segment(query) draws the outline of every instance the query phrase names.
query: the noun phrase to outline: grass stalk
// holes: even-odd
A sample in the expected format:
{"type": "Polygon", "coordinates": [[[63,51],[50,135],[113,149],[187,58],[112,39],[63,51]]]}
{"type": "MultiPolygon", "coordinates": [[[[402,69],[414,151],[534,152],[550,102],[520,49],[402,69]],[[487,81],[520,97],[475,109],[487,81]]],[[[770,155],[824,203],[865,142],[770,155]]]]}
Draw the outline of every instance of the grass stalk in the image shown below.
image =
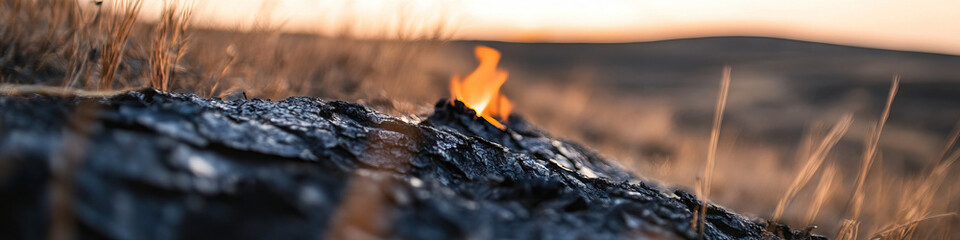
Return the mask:
{"type": "Polygon", "coordinates": [[[861,166],[857,178],[855,187],[850,202],[850,214],[838,232],[837,239],[856,239],[857,233],[848,231],[859,231],[858,227],[849,227],[846,225],[859,225],[859,216],[862,208],[864,195],[863,188],[868,173],[876,157],[880,138],[883,129],[889,116],[893,100],[899,88],[900,76],[896,75],[893,80],[883,112],[879,121],[871,130],[870,138],[865,146],[861,161],[861,166]]]}
{"type": "Polygon", "coordinates": [[[812,153],[806,159],[803,166],[779,201],[772,217],[771,221],[776,222],[780,221],[786,208],[796,195],[806,184],[809,181],[825,160],[827,156],[832,149],[846,133],[853,121],[853,116],[850,114],[845,114],[831,129],[824,138],[819,143],[812,153]]]}
{"type": "Polygon", "coordinates": [[[804,226],[810,226],[816,218],[824,203],[829,196],[834,182],[837,170],[836,166],[831,164],[827,166],[822,174],[814,194],[814,198],[808,209],[807,215],[804,220],[804,226]]]}
{"type": "Polygon", "coordinates": [[[900,75],[895,76],[889,92],[885,107],[881,116],[880,120],[872,130],[871,139],[865,147],[865,150],[862,156],[861,166],[856,183],[851,209],[850,219],[856,221],[860,214],[864,195],[863,190],[867,175],[877,154],[879,142],[882,132],[890,113],[893,100],[898,90],[900,79],[900,75]]]}
{"type": "Polygon", "coordinates": [[[704,179],[701,186],[702,202],[699,214],[699,233],[702,239],[704,232],[708,201],[711,188],[711,183],[715,166],[717,149],[721,127],[731,80],[731,66],[725,66],[723,70],[723,75],[717,101],[707,156],[706,164],[704,170],[704,179]]]}

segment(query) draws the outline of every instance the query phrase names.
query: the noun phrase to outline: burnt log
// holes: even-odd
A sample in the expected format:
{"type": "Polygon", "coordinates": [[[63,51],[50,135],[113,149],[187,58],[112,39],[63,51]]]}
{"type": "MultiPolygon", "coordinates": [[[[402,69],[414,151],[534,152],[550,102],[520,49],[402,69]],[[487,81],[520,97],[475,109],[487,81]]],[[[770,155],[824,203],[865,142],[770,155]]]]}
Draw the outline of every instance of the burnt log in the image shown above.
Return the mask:
{"type": "MultiPolygon", "coordinates": [[[[208,99],[147,89],[108,96],[55,96],[40,94],[5,94],[0,100],[0,239],[36,239],[54,236],[87,239],[575,239],[698,238],[700,233],[692,227],[694,211],[703,203],[683,190],[667,190],[647,183],[579,144],[553,138],[517,116],[511,116],[504,131],[492,126],[458,102],[439,101],[434,114],[420,123],[385,115],[358,104],[297,96],[281,101],[208,99]]],[[[784,226],[769,227],[765,220],[745,217],[710,203],[704,233],[705,239],[798,239],[816,237],[784,226]]]]}

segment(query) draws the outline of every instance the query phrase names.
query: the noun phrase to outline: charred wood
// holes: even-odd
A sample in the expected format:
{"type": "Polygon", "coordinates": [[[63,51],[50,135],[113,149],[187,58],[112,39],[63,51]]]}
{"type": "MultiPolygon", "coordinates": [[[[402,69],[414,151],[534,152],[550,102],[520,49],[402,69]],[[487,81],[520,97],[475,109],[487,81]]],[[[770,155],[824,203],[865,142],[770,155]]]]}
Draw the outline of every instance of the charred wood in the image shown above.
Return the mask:
{"type": "MultiPolygon", "coordinates": [[[[89,239],[576,239],[644,239],[651,238],[694,239],[699,237],[692,227],[693,211],[703,204],[682,190],[666,190],[647,183],[588,149],[573,142],[553,138],[517,116],[510,116],[505,132],[485,122],[461,104],[440,100],[433,115],[421,123],[409,122],[377,112],[358,104],[297,96],[281,101],[208,99],[147,89],[110,96],[73,97],[26,94],[0,96],[0,231],[0,239],[38,239],[53,235],[89,239]]],[[[751,219],[710,204],[704,236],[708,239],[796,239],[817,237],[779,225],[771,233],[763,219],[751,219]]]]}

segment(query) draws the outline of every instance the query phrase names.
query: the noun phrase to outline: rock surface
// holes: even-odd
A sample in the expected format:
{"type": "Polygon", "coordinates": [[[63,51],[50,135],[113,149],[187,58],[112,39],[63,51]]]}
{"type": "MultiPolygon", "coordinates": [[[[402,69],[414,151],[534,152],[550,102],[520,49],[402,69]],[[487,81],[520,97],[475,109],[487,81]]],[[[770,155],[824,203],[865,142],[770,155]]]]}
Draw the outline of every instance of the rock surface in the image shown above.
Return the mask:
{"type": "MultiPolygon", "coordinates": [[[[666,190],[647,184],[584,147],[571,142],[554,139],[513,115],[504,132],[478,118],[460,103],[438,102],[435,114],[419,124],[384,115],[357,104],[296,96],[282,101],[248,100],[224,101],[146,89],[107,97],[61,97],[33,94],[0,96],[0,207],[0,239],[40,239],[49,235],[96,239],[584,239],[696,239],[699,232],[690,226],[700,202],[687,192],[666,190]]],[[[810,236],[783,226],[768,228],[764,220],[747,218],[710,204],[704,234],[707,239],[802,239],[810,236]]]]}

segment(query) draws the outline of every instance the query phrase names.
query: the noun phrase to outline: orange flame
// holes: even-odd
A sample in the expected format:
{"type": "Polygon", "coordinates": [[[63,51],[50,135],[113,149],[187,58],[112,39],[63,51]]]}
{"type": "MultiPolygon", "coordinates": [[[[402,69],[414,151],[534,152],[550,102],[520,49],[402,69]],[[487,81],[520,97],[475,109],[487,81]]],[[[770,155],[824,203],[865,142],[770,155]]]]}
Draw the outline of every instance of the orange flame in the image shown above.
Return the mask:
{"type": "Polygon", "coordinates": [[[477,46],[475,49],[475,54],[480,63],[479,65],[472,73],[462,80],[457,76],[452,76],[450,85],[451,97],[451,104],[455,100],[460,100],[468,107],[475,110],[478,116],[483,118],[495,126],[501,129],[505,129],[505,127],[493,117],[506,121],[513,107],[512,103],[504,96],[499,93],[499,89],[506,80],[508,76],[507,72],[497,68],[497,65],[501,57],[500,52],[492,48],[484,46],[477,46]]]}

